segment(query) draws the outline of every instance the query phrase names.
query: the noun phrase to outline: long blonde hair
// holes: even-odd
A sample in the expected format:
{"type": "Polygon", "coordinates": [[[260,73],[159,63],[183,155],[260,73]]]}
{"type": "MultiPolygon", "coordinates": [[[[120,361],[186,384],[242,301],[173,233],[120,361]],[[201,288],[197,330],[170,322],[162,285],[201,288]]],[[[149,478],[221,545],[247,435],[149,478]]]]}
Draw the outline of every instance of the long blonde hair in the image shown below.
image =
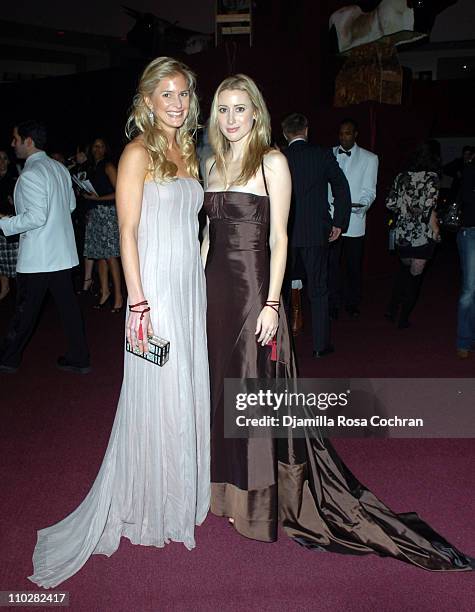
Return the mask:
{"type": "Polygon", "coordinates": [[[194,142],[194,136],[198,127],[199,107],[196,91],[196,79],[194,74],[186,65],[179,61],[168,57],[159,57],[150,62],[145,69],[140,79],[136,95],[133,100],[131,111],[126,124],[126,135],[130,139],[142,134],[143,143],[149,154],[151,161],[150,172],[154,178],[162,182],[168,182],[175,179],[178,171],[176,164],[167,159],[168,139],[159,119],[154,116],[150,119],[150,110],[146,103],[145,99],[150,98],[162,79],[178,74],[182,74],[187,82],[189,90],[190,104],[188,114],[183,125],[178,129],[176,139],[182,153],[187,172],[194,177],[198,177],[198,162],[194,142]]]}
{"type": "Polygon", "coordinates": [[[270,149],[271,135],[270,116],[264,99],[255,82],[245,74],[238,74],[227,78],[218,87],[213,99],[209,124],[209,139],[216,157],[216,166],[219,174],[224,177],[227,185],[225,155],[230,147],[230,143],[220,130],[218,120],[218,98],[223,91],[232,90],[239,90],[247,93],[251,101],[254,110],[255,120],[250,133],[243,161],[241,172],[233,184],[238,185],[245,185],[258,171],[264,156],[270,149]]]}

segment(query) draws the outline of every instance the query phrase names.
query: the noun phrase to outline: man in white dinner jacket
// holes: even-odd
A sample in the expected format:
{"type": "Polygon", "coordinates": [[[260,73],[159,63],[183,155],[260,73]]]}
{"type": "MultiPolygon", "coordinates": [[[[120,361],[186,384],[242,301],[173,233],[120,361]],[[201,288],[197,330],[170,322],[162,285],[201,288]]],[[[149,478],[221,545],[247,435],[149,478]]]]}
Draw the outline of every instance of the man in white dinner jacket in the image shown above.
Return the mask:
{"type": "Polygon", "coordinates": [[[334,319],[338,318],[338,311],[342,300],[339,283],[340,269],[340,262],[343,257],[344,265],[344,281],[342,294],[346,310],[351,317],[358,319],[360,312],[362,264],[364,240],[366,223],[366,213],[375,199],[378,167],[378,157],[373,153],[358,146],[356,142],[358,131],[357,123],[352,119],[345,119],[340,123],[339,136],[340,146],[334,147],[333,152],[348,181],[350,187],[352,206],[350,220],[347,231],[336,241],[330,245],[329,266],[329,304],[330,316],[334,319]]]}
{"type": "MultiPolygon", "coordinates": [[[[12,145],[18,159],[26,159],[24,168],[15,186],[14,199],[16,215],[0,218],[0,228],[6,236],[19,234],[19,249],[17,265],[17,296],[16,309],[4,339],[0,344],[0,372],[13,373],[18,369],[24,349],[34,329],[46,292],[50,291],[58,308],[68,341],[68,349],[65,355],[58,358],[57,364],[60,369],[81,373],[90,372],[89,356],[81,315],[72,284],[71,269],[78,264],[78,259],[71,217],[76,204],[69,173],[63,165],[48,157],[43,149],[46,143],[46,129],[41,123],[31,120],[18,124],[13,131],[12,145]]],[[[52,343],[56,343],[57,337],[52,337],[52,343]]]]}

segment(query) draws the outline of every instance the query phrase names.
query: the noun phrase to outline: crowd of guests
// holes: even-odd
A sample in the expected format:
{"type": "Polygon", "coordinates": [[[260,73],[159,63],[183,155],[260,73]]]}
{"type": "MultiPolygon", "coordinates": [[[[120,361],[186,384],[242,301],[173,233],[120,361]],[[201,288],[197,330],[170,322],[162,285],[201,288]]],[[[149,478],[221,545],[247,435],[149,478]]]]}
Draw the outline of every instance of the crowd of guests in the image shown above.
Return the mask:
{"type": "MultiPolygon", "coordinates": [[[[76,207],[72,216],[78,254],[84,257],[82,268],[84,272],[84,278],[78,293],[94,292],[98,299],[94,307],[100,309],[110,308],[112,312],[121,312],[123,305],[120,259],[119,234],[115,204],[115,189],[117,170],[112,160],[109,144],[102,138],[96,138],[90,146],[79,144],[73,157],[68,158],[61,152],[51,152],[50,157],[67,167],[72,177],[80,179],[72,183],[76,197],[76,207]],[[99,289],[93,286],[93,272],[96,261],[99,289]]],[[[22,169],[20,164],[14,165],[7,150],[0,150],[0,182],[1,214],[10,215],[15,213],[13,194],[16,180],[22,169]]],[[[2,270],[0,299],[4,299],[9,291],[8,279],[16,276],[16,266],[19,235],[6,238],[0,233],[0,270],[2,270]]]]}
{"type": "Polygon", "coordinates": [[[68,349],[65,355],[59,357],[57,362],[58,368],[85,373],[90,372],[89,355],[80,310],[73,288],[71,270],[79,264],[71,218],[76,205],[76,199],[71,186],[71,177],[65,166],[46,155],[45,150],[47,139],[46,127],[36,121],[28,121],[17,124],[13,130],[12,144],[17,160],[26,160],[13,192],[15,214],[0,213],[0,227],[5,237],[20,236],[16,266],[16,308],[0,346],[0,373],[14,373],[19,368],[24,349],[34,330],[46,293],[50,291],[57,306],[68,341],[68,349]]]}
{"type": "MultiPolygon", "coordinates": [[[[363,253],[366,228],[366,215],[376,197],[378,166],[378,156],[358,145],[358,123],[348,117],[340,123],[338,145],[331,150],[308,143],[308,119],[295,112],[281,124],[286,147],[282,149],[287,158],[293,181],[292,202],[288,227],[289,245],[283,292],[293,334],[298,335],[303,328],[301,289],[306,284],[311,307],[314,357],[322,357],[334,351],[330,336],[330,320],[338,320],[341,307],[355,320],[360,316],[363,253]]],[[[475,308],[473,255],[474,199],[473,176],[475,149],[469,146],[463,148],[462,156],[442,168],[438,143],[432,140],[421,144],[409,157],[404,170],[396,176],[386,199],[386,206],[392,217],[391,233],[400,263],[384,316],[402,330],[410,326],[409,317],[415,306],[420,292],[424,271],[441,237],[438,208],[440,179],[443,173],[453,178],[448,200],[458,202],[460,218],[457,240],[460,256],[462,284],[458,313],[457,356],[467,358],[473,349],[475,308]]],[[[81,269],[83,277],[76,294],[92,293],[95,297],[94,308],[120,314],[124,306],[118,221],[115,200],[117,172],[108,143],[102,138],[95,138],[90,145],[79,144],[74,155],[68,158],[61,152],[51,152],[50,157],[69,169],[77,203],[72,217],[78,255],[84,257],[81,269]]],[[[18,159],[14,164],[6,148],[0,151],[0,214],[8,217],[15,214],[13,194],[16,180],[22,169],[18,159]]],[[[19,234],[6,235],[0,232],[0,301],[9,294],[11,279],[16,278],[19,234]]],[[[200,176],[205,180],[205,162],[212,152],[205,129],[200,154],[200,176]]]]}
{"type": "MultiPolygon", "coordinates": [[[[333,154],[307,142],[308,120],[302,115],[295,114],[287,117],[282,126],[289,147],[285,150],[293,180],[293,201],[289,223],[289,241],[288,276],[291,282],[290,313],[292,332],[297,336],[303,325],[300,292],[302,285],[301,276],[306,278],[309,299],[312,305],[312,324],[314,340],[314,356],[321,357],[333,352],[334,348],[330,342],[329,319],[337,320],[342,304],[350,317],[357,319],[360,315],[363,252],[366,229],[366,214],[376,197],[378,157],[357,144],[358,125],[351,117],[341,121],[339,132],[339,145],[332,149],[333,154]],[[326,196],[321,192],[322,186],[328,187],[329,210],[326,196]]],[[[441,231],[447,211],[440,204],[440,183],[444,173],[454,178],[448,193],[448,202],[457,207],[458,221],[455,227],[460,257],[462,284],[458,310],[457,357],[466,359],[475,348],[475,280],[473,234],[475,207],[474,172],[475,148],[464,146],[462,157],[442,168],[440,144],[433,139],[422,143],[409,155],[404,168],[395,178],[384,203],[391,214],[391,237],[399,262],[385,316],[402,330],[411,326],[409,318],[417,303],[425,269],[441,239],[441,231]]]]}

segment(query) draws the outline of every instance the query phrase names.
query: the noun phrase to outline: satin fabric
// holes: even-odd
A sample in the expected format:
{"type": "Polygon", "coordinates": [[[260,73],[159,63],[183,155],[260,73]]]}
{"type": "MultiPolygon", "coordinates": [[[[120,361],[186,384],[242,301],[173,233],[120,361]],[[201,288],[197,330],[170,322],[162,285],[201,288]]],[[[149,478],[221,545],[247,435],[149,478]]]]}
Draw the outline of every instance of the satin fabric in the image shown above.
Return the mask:
{"type": "Polygon", "coordinates": [[[269,279],[269,245],[270,205],[268,197],[237,191],[205,193],[205,210],[210,221],[210,244],[206,267],[208,312],[207,325],[211,391],[211,477],[212,483],[211,510],[215,515],[234,518],[234,528],[245,537],[267,542],[276,541],[279,522],[290,537],[303,546],[318,550],[355,554],[375,553],[396,558],[428,570],[471,570],[474,561],[456,549],[414,513],[395,514],[352,475],[328,440],[323,438],[318,429],[307,429],[305,439],[293,439],[290,429],[287,440],[224,438],[224,378],[262,378],[287,377],[290,381],[296,378],[296,370],[286,318],[281,307],[277,338],[278,362],[271,361],[269,346],[262,347],[256,342],[255,329],[257,318],[267,298],[269,279]]]}

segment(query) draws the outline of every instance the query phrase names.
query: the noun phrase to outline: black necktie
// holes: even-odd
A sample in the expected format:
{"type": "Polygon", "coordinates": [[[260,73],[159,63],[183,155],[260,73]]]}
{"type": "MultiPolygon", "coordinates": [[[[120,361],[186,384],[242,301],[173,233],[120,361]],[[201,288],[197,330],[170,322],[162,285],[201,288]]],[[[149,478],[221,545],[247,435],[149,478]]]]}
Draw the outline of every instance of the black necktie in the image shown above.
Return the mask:
{"type": "Polygon", "coordinates": [[[341,148],[339,148],[338,153],[339,154],[346,154],[349,158],[351,155],[351,151],[347,151],[341,148]]]}

